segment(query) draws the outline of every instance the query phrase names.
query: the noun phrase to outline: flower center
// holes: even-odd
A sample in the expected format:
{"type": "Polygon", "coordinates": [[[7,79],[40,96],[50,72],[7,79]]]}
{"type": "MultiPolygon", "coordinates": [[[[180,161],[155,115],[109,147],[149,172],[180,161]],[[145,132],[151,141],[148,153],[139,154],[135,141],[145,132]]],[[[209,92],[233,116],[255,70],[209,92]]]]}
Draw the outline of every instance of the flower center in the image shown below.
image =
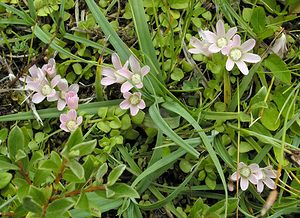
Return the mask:
{"type": "Polygon", "coordinates": [[[250,168],[246,167],[242,167],[244,168],[241,168],[240,173],[242,177],[248,178],[250,176],[251,172],[250,168]]]}
{"type": "Polygon", "coordinates": [[[236,61],[240,60],[240,59],[242,56],[242,51],[240,49],[236,48],[232,49],[231,49],[229,54],[230,58],[234,61],[236,61]]]}
{"type": "Polygon", "coordinates": [[[133,94],[133,95],[130,96],[129,100],[132,105],[136,105],[140,102],[140,98],[137,96],[133,94]]]}
{"type": "Polygon", "coordinates": [[[64,100],[65,100],[66,96],[66,92],[65,91],[61,91],[60,94],[60,98],[64,100]]]}
{"type": "Polygon", "coordinates": [[[43,86],[41,91],[44,96],[47,96],[51,94],[52,90],[52,88],[48,85],[47,84],[43,86]]]}
{"type": "Polygon", "coordinates": [[[227,39],[223,37],[224,38],[219,38],[217,41],[217,46],[220,48],[222,48],[227,45],[227,39]]]}
{"type": "Polygon", "coordinates": [[[141,83],[141,76],[138,74],[134,74],[132,77],[132,81],[134,84],[138,84],[141,83]]]}
{"type": "Polygon", "coordinates": [[[70,120],[69,122],[68,120],[66,127],[67,125],[67,127],[70,131],[74,131],[76,128],[76,122],[74,120],[70,120]]]}

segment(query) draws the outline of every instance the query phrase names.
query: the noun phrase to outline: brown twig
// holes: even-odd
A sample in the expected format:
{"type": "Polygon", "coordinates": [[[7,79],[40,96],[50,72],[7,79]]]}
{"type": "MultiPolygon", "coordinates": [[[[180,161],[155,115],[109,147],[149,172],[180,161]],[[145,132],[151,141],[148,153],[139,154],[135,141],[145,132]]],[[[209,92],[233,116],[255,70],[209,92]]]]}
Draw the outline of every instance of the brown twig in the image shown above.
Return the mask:
{"type": "Polygon", "coordinates": [[[0,216],[3,217],[1,216],[5,217],[4,216],[14,217],[16,214],[13,212],[0,212],[0,216]]]}
{"type": "Polygon", "coordinates": [[[32,183],[29,177],[29,176],[28,172],[25,171],[23,165],[19,160],[17,163],[17,164],[19,168],[20,173],[22,174],[29,185],[33,184],[32,183]]]}

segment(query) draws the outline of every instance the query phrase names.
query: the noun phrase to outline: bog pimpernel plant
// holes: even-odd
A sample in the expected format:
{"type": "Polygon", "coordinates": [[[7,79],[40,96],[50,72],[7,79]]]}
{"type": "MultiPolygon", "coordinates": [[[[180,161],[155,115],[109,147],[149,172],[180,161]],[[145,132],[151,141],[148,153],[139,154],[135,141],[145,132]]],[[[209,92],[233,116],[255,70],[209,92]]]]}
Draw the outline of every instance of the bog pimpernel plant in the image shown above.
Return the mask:
{"type": "Polygon", "coordinates": [[[175,217],[296,217],[300,212],[300,164],[299,53],[299,2],[295,0],[287,1],[229,1],[159,0],[98,1],[90,0],[80,1],[0,0],[0,96],[0,217],[7,217],[175,217]]]}

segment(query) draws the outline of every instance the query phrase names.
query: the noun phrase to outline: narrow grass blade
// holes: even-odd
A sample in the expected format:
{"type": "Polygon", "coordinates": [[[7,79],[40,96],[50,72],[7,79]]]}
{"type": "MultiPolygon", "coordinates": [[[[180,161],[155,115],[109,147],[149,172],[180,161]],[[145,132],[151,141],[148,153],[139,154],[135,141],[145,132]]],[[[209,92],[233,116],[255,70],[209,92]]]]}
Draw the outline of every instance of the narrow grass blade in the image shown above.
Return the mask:
{"type": "Polygon", "coordinates": [[[36,10],[34,6],[34,0],[28,0],[28,6],[30,15],[33,20],[36,20],[36,10]]]}
{"type": "Polygon", "coordinates": [[[188,144],[178,135],[170,128],[166,122],[161,116],[158,108],[156,104],[153,104],[149,109],[149,113],[153,121],[161,131],[165,134],[173,141],[178,145],[184,149],[189,153],[196,157],[199,157],[199,152],[190,145],[188,144]]]}
{"type": "Polygon", "coordinates": [[[22,11],[17,9],[14,7],[6,4],[2,2],[0,2],[0,6],[4,7],[5,8],[9,11],[23,19],[27,24],[27,25],[32,26],[33,26],[35,22],[32,19],[29,15],[22,11]]]}
{"type": "MultiPolygon", "coordinates": [[[[95,114],[97,113],[99,108],[102,107],[107,107],[114,106],[118,105],[121,101],[122,100],[111,100],[109,101],[97,102],[79,105],[79,112],[82,112],[91,114],[95,114]]],[[[25,120],[34,119],[33,113],[31,112],[19,112],[19,113],[0,116],[0,122],[12,121],[21,120],[25,120]]],[[[56,108],[48,108],[50,109],[45,109],[39,110],[37,111],[40,116],[42,119],[59,117],[62,112],[57,110],[56,108]]]]}
{"type": "MultiPolygon", "coordinates": [[[[129,2],[131,9],[135,26],[136,32],[138,39],[141,51],[145,54],[146,63],[151,66],[152,70],[154,68],[159,69],[159,63],[156,56],[155,51],[150,34],[148,26],[145,15],[145,11],[143,5],[143,1],[141,0],[129,0],[129,2]]],[[[158,71],[157,69],[156,72],[158,71]]],[[[159,77],[161,76],[160,74],[159,77]]]]}
{"type": "Polygon", "coordinates": [[[228,194],[226,180],[223,171],[222,167],[216,154],[211,144],[209,139],[203,131],[203,130],[193,117],[183,108],[179,105],[174,102],[165,102],[167,103],[163,103],[163,107],[181,116],[189,122],[198,132],[198,133],[202,140],[212,160],[213,161],[218,172],[224,187],[226,203],[225,204],[225,217],[227,214],[228,194]]]}
{"type": "Polygon", "coordinates": [[[99,25],[106,36],[109,37],[108,39],[113,46],[116,50],[118,54],[123,61],[127,60],[131,54],[130,50],[129,49],[126,44],[122,41],[105,17],[94,0],[86,0],[86,2],[95,19],[99,25]]]}

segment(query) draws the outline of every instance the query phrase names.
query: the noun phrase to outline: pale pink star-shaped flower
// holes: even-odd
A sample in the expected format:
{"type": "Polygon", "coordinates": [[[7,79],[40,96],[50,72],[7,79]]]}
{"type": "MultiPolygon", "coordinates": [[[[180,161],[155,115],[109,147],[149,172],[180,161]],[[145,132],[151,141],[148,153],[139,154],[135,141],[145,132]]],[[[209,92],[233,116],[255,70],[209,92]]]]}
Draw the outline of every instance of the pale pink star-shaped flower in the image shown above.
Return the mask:
{"type": "Polygon", "coordinates": [[[251,164],[248,166],[242,162],[241,161],[238,165],[238,169],[239,173],[235,172],[231,175],[230,180],[235,181],[240,180],[240,186],[243,191],[244,191],[248,188],[249,184],[249,180],[252,184],[256,185],[259,182],[257,181],[263,177],[263,176],[258,164],[251,164]]]}
{"type": "Polygon", "coordinates": [[[35,90],[35,89],[45,78],[45,72],[41,69],[39,68],[35,65],[33,65],[33,66],[29,68],[29,72],[30,76],[28,74],[26,77],[22,77],[19,79],[23,82],[26,82],[25,89],[31,90],[35,90]]]}
{"type": "Polygon", "coordinates": [[[46,98],[48,99],[46,100],[50,102],[52,101],[56,101],[58,98],[58,96],[55,89],[54,89],[61,79],[62,78],[58,75],[57,75],[49,82],[46,77],[39,83],[41,84],[34,84],[34,87],[33,85],[32,90],[38,92],[34,94],[32,98],[33,103],[37,104],[41,102],[46,98]]]}
{"type": "Polygon", "coordinates": [[[276,178],[276,171],[272,169],[272,166],[268,166],[266,167],[261,169],[262,174],[262,178],[258,180],[257,187],[257,192],[261,193],[262,192],[264,188],[264,184],[271,189],[275,189],[276,186],[274,181],[272,179],[276,178]]]}
{"type": "Polygon", "coordinates": [[[282,33],[280,38],[276,39],[276,40],[274,44],[271,49],[272,51],[280,57],[282,58],[287,51],[288,51],[287,46],[287,42],[286,35],[283,33],[282,33]]]}
{"type": "Polygon", "coordinates": [[[208,49],[211,44],[211,43],[208,42],[202,30],[201,31],[200,29],[199,34],[202,39],[203,40],[200,40],[195,37],[191,37],[190,42],[190,43],[193,47],[194,48],[190,48],[188,51],[193,54],[200,54],[204,55],[208,57],[212,55],[212,51],[211,53],[208,49]]]}
{"type": "MultiPolygon", "coordinates": [[[[72,92],[70,93],[76,94],[76,95],[78,99],[77,93],[79,89],[79,88],[78,84],[73,84],[69,87],[66,79],[61,79],[59,83],[58,82],[57,86],[59,90],[58,95],[57,109],[61,111],[62,110],[64,109],[67,103],[66,101],[66,97],[67,93],[72,92]]],[[[78,105],[78,100],[77,102],[77,107],[78,105]]],[[[77,108],[72,108],[75,109],[77,108]]],[[[72,105],[74,105],[73,103],[72,105]]]]}
{"type": "Polygon", "coordinates": [[[236,64],[240,71],[246,76],[249,72],[248,68],[245,62],[253,63],[257,63],[261,60],[261,56],[251,53],[247,53],[254,48],[255,44],[256,43],[254,39],[250,39],[245,42],[241,45],[241,40],[239,35],[235,35],[233,38],[232,42],[228,43],[230,44],[224,48],[224,52],[228,57],[226,64],[226,68],[229,72],[230,71],[232,70],[235,64],[236,64]]]}
{"type": "Polygon", "coordinates": [[[141,68],[141,67],[138,61],[134,56],[130,56],[129,60],[131,71],[126,72],[124,75],[126,77],[127,81],[122,84],[121,88],[121,92],[123,93],[127,92],[133,88],[134,87],[141,89],[143,86],[143,80],[144,76],[148,74],[150,70],[150,67],[147,65],[141,68]]]}
{"type": "Polygon", "coordinates": [[[231,39],[235,34],[237,32],[237,28],[235,27],[229,29],[227,33],[226,34],[224,24],[222,20],[219,20],[216,25],[216,32],[207,31],[202,31],[202,33],[207,42],[210,43],[209,48],[208,46],[208,51],[212,53],[217,53],[221,51],[223,55],[224,54],[225,50],[225,48],[229,43],[231,40],[231,39]]]}
{"type": "Polygon", "coordinates": [[[56,64],[55,59],[51,58],[49,59],[47,64],[43,65],[42,70],[44,70],[46,72],[50,79],[54,78],[56,75],[56,64]]]}
{"type": "Polygon", "coordinates": [[[60,117],[60,123],[61,121],[60,128],[63,130],[67,132],[72,132],[76,130],[82,122],[82,116],[78,116],[77,118],[77,114],[76,110],[72,109],[66,114],[61,114],[60,117]]]}
{"type": "Polygon", "coordinates": [[[123,97],[126,99],[120,103],[120,108],[126,110],[126,109],[130,109],[130,112],[132,116],[135,116],[138,112],[140,109],[144,109],[146,106],[144,101],[141,97],[141,93],[139,92],[132,93],[128,92],[124,92],[126,93],[123,93],[123,97]]]}
{"type": "Polygon", "coordinates": [[[102,69],[102,75],[104,76],[101,81],[101,84],[105,86],[107,86],[111,85],[115,83],[119,83],[121,84],[125,82],[126,81],[125,74],[128,74],[129,70],[128,69],[128,61],[122,66],[119,56],[115,53],[113,53],[112,56],[112,61],[114,68],[104,67],[102,69]]]}

